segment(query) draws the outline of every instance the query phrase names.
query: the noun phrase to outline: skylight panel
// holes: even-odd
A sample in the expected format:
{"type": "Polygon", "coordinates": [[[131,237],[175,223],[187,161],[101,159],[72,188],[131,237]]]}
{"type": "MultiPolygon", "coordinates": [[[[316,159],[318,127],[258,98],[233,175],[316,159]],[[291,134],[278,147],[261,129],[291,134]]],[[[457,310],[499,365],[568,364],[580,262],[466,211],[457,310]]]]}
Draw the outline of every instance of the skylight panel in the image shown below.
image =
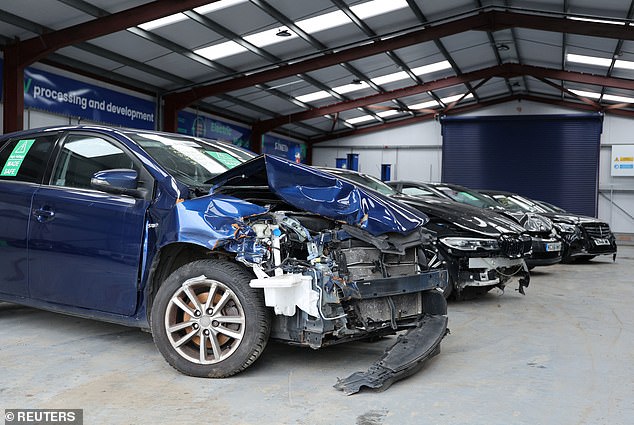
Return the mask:
{"type": "Polygon", "coordinates": [[[360,19],[365,19],[384,14],[407,7],[408,7],[407,0],[375,0],[349,7],[360,19]]]}
{"type": "Polygon", "coordinates": [[[611,65],[612,59],[606,58],[602,58],[591,56],[572,54],[568,53],[566,57],[568,61],[578,63],[592,65],[608,67],[611,65]]]}

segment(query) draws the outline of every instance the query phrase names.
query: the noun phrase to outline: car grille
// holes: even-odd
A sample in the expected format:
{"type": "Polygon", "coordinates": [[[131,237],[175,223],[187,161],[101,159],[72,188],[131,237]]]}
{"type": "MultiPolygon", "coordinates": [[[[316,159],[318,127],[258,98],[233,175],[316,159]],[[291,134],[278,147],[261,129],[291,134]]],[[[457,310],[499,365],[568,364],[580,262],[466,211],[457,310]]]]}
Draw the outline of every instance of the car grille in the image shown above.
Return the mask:
{"type": "Polygon", "coordinates": [[[509,258],[516,258],[523,257],[531,251],[532,245],[532,241],[529,236],[521,235],[504,235],[500,237],[499,243],[502,255],[509,258]]]}
{"type": "Polygon", "coordinates": [[[590,237],[595,239],[606,238],[611,235],[610,226],[606,223],[599,222],[597,223],[586,223],[582,224],[583,228],[590,237]]]}

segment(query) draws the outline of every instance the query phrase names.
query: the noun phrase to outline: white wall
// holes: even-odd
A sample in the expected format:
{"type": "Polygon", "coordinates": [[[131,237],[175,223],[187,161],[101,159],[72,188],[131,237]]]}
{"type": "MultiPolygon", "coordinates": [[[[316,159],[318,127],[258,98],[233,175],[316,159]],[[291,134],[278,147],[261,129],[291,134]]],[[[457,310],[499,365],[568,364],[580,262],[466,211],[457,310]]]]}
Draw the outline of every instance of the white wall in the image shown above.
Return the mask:
{"type": "MultiPolygon", "coordinates": [[[[442,146],[441,125],[436,120],[394,128],[380,132],[328,141],[314,146],[313,155],[313,164],[335,167],[335,158],[344,157],[349,153],[359,153],[360,171],[380,177],[380,164],[385,163],[392,163],[392,180],[440,181],[441,172],[442,146]]],[[[599,203],[598,216],[609,223],[615,232],[634,234],[634,220],[627,215],[634,216],[634,177],[614,177],[610,176],[611,146],[615,144],[634,144],[634,119],[626,118],[607,114],[604,118],[601,140],[599,180],[599,203]]],[[[464,116],[507,115],[579,114],[579,111],[531,102],[517,101],[497,105],[470,113],[464,116]]]]}

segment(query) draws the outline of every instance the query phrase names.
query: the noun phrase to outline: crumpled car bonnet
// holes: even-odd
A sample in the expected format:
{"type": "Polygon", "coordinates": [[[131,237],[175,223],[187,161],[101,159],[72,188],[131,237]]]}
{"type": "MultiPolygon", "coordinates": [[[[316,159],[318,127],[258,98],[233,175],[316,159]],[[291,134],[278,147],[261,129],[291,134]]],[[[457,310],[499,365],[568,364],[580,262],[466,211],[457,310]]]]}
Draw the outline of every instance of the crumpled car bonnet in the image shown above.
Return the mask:
{"type": "Polygon", "coordinates": [[[261,186],[268,185],[271,191],[287,203],[301,210],[318,214],[336,220],[341,221],[364,230],[375,236],[391,232],[406,234],[422,226],[428,221],[428,217],[422,212],[370,190],[364,189],[326,172],[301,164],[294,163],[279,157],[263,155],[238,166],[216,177],[209,182],[213,184],[212,193],[231,187],[233,189],[257,185],[261,186]]]}

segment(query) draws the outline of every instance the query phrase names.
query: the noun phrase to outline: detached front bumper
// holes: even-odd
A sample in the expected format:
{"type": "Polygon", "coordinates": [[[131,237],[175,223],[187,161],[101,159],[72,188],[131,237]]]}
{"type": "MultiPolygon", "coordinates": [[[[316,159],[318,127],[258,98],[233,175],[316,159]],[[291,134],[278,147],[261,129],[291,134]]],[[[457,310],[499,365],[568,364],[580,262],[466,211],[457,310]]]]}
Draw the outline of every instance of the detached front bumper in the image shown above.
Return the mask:
{"type": "Polygon", "coordinates": [[[430,313],[423,316],[416,324],[404,334],[398,337],[396,343],[386,350],[385,354],[364,372],[357,372],[344,379],[339,379],[334,387],[349,395],[356,393],[363,387],[384,391],[397,381],[413,374],[420,370],[425,362],[440,352],[440,343],[449,331],[447,327],[448,320],[446,314],[446,301],[441,293],[436,291],[424,295],[424,303],[430,313]]]}

